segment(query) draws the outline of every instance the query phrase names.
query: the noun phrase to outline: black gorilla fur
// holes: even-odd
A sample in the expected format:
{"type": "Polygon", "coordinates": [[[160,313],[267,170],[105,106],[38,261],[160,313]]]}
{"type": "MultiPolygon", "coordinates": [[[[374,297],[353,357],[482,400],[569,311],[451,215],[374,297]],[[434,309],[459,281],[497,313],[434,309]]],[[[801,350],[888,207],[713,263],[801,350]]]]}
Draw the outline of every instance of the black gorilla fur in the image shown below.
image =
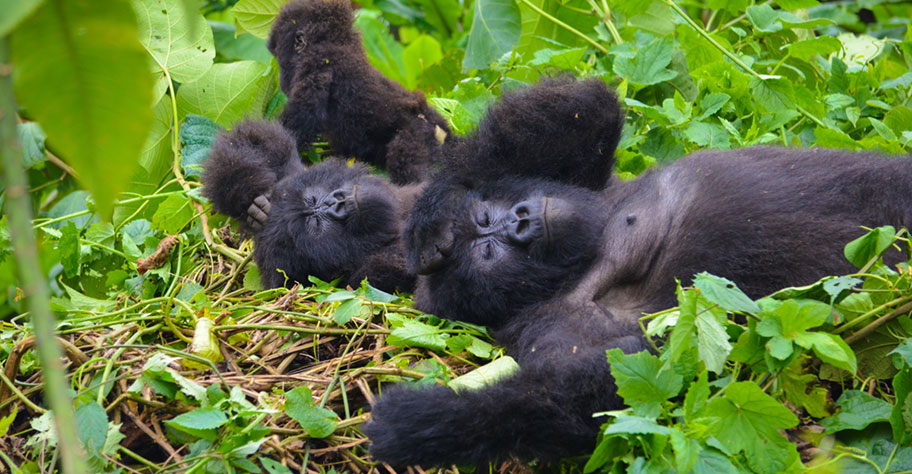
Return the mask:
{"type": "MultiPolygon", "coordinates": [[[[213,147],[203,177],[205,194],[212,200],[215,209],[248,224],[255,233],[256,246],[255,257],[267,287],[282,286],[285,278],[274,269],[282,268],[291,280],[305,281],[308,274],[327,280],[342,276],[346,284],[356,284],[366,277],[375,287],[385,290],[414,290],[414,265],[406,266],[398,233],[419,189],[416,185],[396,186],[368,177],[360,165],[348,170],[340,164],[320,164],[306,171],[295,153],[294,139],[278,124],[251,121],[239,124],[229,133],[220,134],[213,147]],[[362,180],[371,185],[360,189],[376,192],[369,201],[377,210],[369,219],[353,220],[345,225],[322,226],[319,234],[302,219],[300,207],[309,190],[333,191],[362,180]]],[[[619,138],[622,113],[615,97],[603,82],[596,79],[581,81],[564,78],[543,81],[533,86],[505,94],[502,101],[491,107],[475,133],[458,142],[450,142],[450,164],[439,174],[458,180],[481,177],[493,179],[511,171],[527,175],[537,175],[600,188],[610,172],[613,151],[619,138]],[[578,150],[560,155],[552,143],[555,135],[583,140],[578,150]],[[601,176],[601,184],[591,178],[594,174],[601,176]]]]}
{"type": "MultiPolygon", "coordinates": [[[[605,349],[619,347],[627,352],[644,348],[636,320],[641,315],[675,305],[674,277],[688,283],[694,274],[703,270],[732,279],[751,297],[760,297],[784,286],[806,284],[826,275],[854,270],[841,254],[844,245],[865,232],[859,226],[912,225],[912,160],[820,149],[804,150],[760,147],[740,150],[699,152],[630,182],[613,182],[597,195],[565,186],[513,178],[472,188],[431,184],[425,193],[452,193],[448,196],[422,196],[411,214],[411,223],[440,224],[439,210],[422,206],[435,202],[461,203],[450,215],[449,256],[443,265],[419,279],[415,306],[439,316],[493,326],[494,334],[520,363],[517,375],[475,392],[456,393],[440,387],[429,391],[391,389],[372,406],[372,422],[366,426],[375,458],[395,465],[477,463],[512,457],[549,459],[592,449],[598,422],[590,418],[593,412],[621,408],[605,359],[605,349]],[[422,213],[434,214],[437,219],[423,219],[422,213]]],[[[405,233],[408,253],[422,251],[408,241],[414,229],[405,233]]],[[[422,235],[443,234],[433,228],[422,235]]]]}
{"type": "Polygon", "coordinates": [[[388,291],[413,289],[415,277],[405,272],[404,253],[400,240],[401,224],[421,187],[417,185],[396,186],[381,178],[369,174],[367,168],[362,164],[347,165],[345,161],[332,158],[305,169],[296,153],[294,140],[282,126],[268,122],[241,122],[230,132],[218,135],[204,167],[204,194],[212,201],[214,209],[239,220],[251,220],[251,212],[265,210],[253,205],[259,195],[269,195],[270,202],[269,217],[250,226],[254,232],[255,245],[254,254],[265,287],[276,287],[295,281],[306,282],[308,274],[327,281],[343,276],[343,284],[357,286],[366,276],[375,287],[388,291]]]}
{"type": "Polygon", "coordinates": [[[532,86],[506,92],[486,113],[474,134],[448,146],[444,168],[431,181],[431,189],[423,193],[418,205],[423,211],[412,214],[407,237],[412,251],[408,252],[408,270],[412,273],[430,273],[444,262],[451,250],[452,237],[451,216],[462,200],[462,195],[449,189],[457,190],[510,176],[543,178],[599,191],[608,183],[614,163],[614,151],[620,139],[625,115],[613,91],[601,79],[593,78],[579,81],[569,76],[543,80],[532,86]]]}
{"type": "Polygon", "coordinates": [[[280,120],[295,135],[299,148],[305,149],[320,132],[328,139],[334,153],[345,156],[353,155],[361,160],[386,167],[392,182],[402,184],[418,182],[427,177],[441,152],[440,145],[449,133],[448,123],[428,103],[420,91],[410,92],[384,76],[369,64],[358,33],[353,27],[353,13],[348,0],[293,0],[283,7],[272,28],[267,46],[277,59],[280,67],[280,88],[289,97],[280,120]]]}

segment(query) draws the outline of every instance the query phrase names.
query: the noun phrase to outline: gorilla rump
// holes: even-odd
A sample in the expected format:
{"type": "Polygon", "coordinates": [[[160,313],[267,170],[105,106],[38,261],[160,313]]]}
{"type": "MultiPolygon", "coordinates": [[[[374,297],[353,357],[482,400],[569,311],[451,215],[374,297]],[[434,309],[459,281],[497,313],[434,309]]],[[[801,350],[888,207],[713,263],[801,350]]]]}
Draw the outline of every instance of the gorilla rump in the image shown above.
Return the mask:
{"type": "Polygon", "coordinates": [[[353,28],[353,14],[348,0],[293,0],[284,6],[274,23],[267,45],[280,65],[280,89],[289,97],[280,121],[295,134],[299,148],[305,149],[320,132],[327,138],[334,153],[345,156],[353,155],[361,160],[386,167],[392,182],[397,184],[414,183],[427,177],[433,163],[439,159],[441,145],[449,132],[448,124],[428,103],[420,91],[410,92],[384,76],[369,64],[358,33],[353,28]]]}
{"type": "MultiPolygon", "coordinates": [[[[627,352],[645,348],[636,322],[640,314],[674,306],[674,277],[688,283],[696,272],[705,270],[734,280],[750,297],[759,297],[785,286],[809,283],[825,275],[854,270],[842,256],[843,245],[865,232],[859,226],[912,225],[912,160],[830,150],[798,150],[763,147],[732,151],[707,151],[686,157],[669,166],[626,183],[612,182],[600,193],[518,179],[483,184],[474,189],[430,186],[427,192],[459,193],[461,205],[451,214],[451,252],[443,265],[418,280],[417,307],[444,317],[488,325],[521,366],[517,373],[479,391],[458,393],[440,387],[429,390],[390,389],[372,405],[372,422],[366,426],[375,458],[395,465],[480,463],[512,457],[550,459],[592,449],[599,422],[591,413],[622,407],[605,360],[605,350],[616,346],[627,352]]],[[[437,211],[416,205],[409,224],[430,222],[421,215],[437,211]]],[[[424,235],[445,234],[446,230],[424,230],[424,235]]],[[[408,252],[420,251],[407,241],[408,252]]],[[[418,203],[433,202],[426,195],[418,203]]],[[[453,195],[436,199],[454,201],[453,195]]]]}
{"type": "Polygon", "coordinates": [[[342,276],[345,284],[357,286],[365,276],[378,288],[390,291],[397,289],[412,290],[415,277],[405,272],[404,253],[400,240],[401,224],[421,187],[417,185],[396,186],[381,178],[370,175],[363,164],[348,165],[341,159],[330,159],[306,169],[297,155],[293,138],[279,125],[267,122],[242,122],[231,131],[218,136],[206,162],[203,176],[204,192],[218,211],[247,223],[254,232],[255,245],[254,254],[264,286],[277,287],[295,281],[306,282],[308,274],[328,281],[342,276]]]}

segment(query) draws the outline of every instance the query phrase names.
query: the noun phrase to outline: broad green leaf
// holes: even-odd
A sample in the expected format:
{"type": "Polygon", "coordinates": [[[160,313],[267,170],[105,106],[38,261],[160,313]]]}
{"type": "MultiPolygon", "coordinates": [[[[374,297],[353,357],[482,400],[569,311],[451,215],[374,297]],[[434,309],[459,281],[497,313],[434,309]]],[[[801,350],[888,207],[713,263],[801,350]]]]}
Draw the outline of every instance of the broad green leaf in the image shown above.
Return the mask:
{"type": "Polygon", "coordinates": [[[693,291],[685,291],[678,282],[676,292],[679,308],[679,312],[677,320],[669,338],[669,343],[666,353],[669,361],[673,363],[679,361],[681,357],[694,347],[695,341],[695,335],[698,293],[693,291]]]}
{"type": "Polygon", "coordinates": [[[614,434],[650,434],[669,435],[671,430],[664,426],[657,424],[654,419],[636,416],[620,415],[602,432],[607,435],[614,434]]]}
{"type": "Polygon", "coordinates": [[[416,0],[416,3],[420,5],[425,19],[438,33],[438,39],[445,39],[459,34],[459,22],[462,12],[461,4],[456,0],[416,0]]]}
{"type": "Polygon", "coordinates": [[[684,420],[689,423],[693,421],[696,416],[707,403],[710,392],[708,381],[708,371],[702,371],[698,376],[697,380],[690,384],[685,395],[683,406],[684,410],[684,420]]]}
{"type": "Polygon", "coordinates": [[[152,224],[155,228],[161,230],[170,236],[179,233],[194,217],[195,211],[192,207],[189,199],[181,195],[171,195],[160,204],[158,209],[153,217],[152,224]]]}
{"type": "Polygon", "coordinates": [[[269,101],[275,93],[276,86],[273,72],[270,66],[254,61],[242,61],[213,65],[198,81],[182,85],[178,92],[177,103],[182,116],[190,114],[200,115],[213,121],[224,128],[229,128],[233,123],[245,118],[261,118],[269,101]]]}
{"type": "Polygon", "coordinates": [[[825,57],[832,53],[840,50],[843,44],[837,39],[831,36],[820,36],[792,43],[787,46],[789,53],[793,56],[808,62],[814,56],[818,54],[825,57]]]}
{"type": "Polygon", "coordinates": [[[818,377],[812,373],[806,373],[805,367],[810,356],[803,355],[791,361],[778,375],[778,381],[784,392],[787,400],[798,407],[803,407],[812,416],[816,418],[822,418],[830,416],[828,391],[818,383],[818,377]]]}
{"type": "Polygon", "coordinates": [[[854,240],[846,245],[844,252],[845,257],[854,265],[859,268],[863,267],[871,260],[885,251],[893,242],[894,237],[896,233],[892,226],[885,226],[876,228],[859,238],[854,240]]]}
{"type": "Polygon", "coordinates": [[[702,120],[718,112],[731,98],[728,94],[722,93],[712,93],[707,95],[700,101],[700,106],[703,112],[696,120],[702,120]]]}
{"type": "Polygon", "coordinates": [[[872,423],[884,421],[889,421],[892,407],[888,402],[874,397],[862,391],[856,390],[845,390],[839,398],[836,403],[840,407],[840,411],[831,417],[819,421],[824,428],[826,434],[849,429],[856,430],[862,430],[872,423]]]}
{"type": "Polygon", "coordinates": [[[266,45],[266,40],[247,33],[238,34],[235,26],[219,22],[209,21],[212,31],[216,51],[219,57],[228,61],[253,60],[266,64],[274,60],[266,45]]]}
{"type": "Polygon", "coordinates": [[[469,34],[463,65],[463,70],[476,69],[486,69],[516,45],[520,37],[521,30],[520,10],[514,0],[475,0],[474,10],[471,30],[469,34]]]}
{"type": "Polygon", "coordinates": [[[293,472],[287,467],[279,462],[267,457],[265,455],[258,458],[261,463],[268,474],[293,474],[293,472]]]}
{"type": "Polygon", "coordinates": [[[735,382],[726,387],[723,396],[712,400],[705,408],[704,413],[716,419],[710,429],[720,443],[732,452],[744,451],[750,467],[761,473],[778,473],[784,471],[799,458],[794,445],[787,441],[779,431],[796,425],[799,421],[791,411],[765,393],[753,382],[735,382]]]}
{"type": "Polygon", "coordinates": [[[896,398],[895,405],[891,408],[890,421],[894,439],[897,443],[906,444],[912,437],[912,420],[910,420],[910,409],[912,409],[912,370],[908,365],[904,365],[893,378],[892,383],[896,398]]]}
{"type": "Polygon", "coordinates": [[[306,430],[311,437],[318,438],[324,438],[332,434],[335,430],[338,418],[336,414],[330,410],[321,407],[315,406],[311,390],[306,386],[303,385],[286,392],[285,409],[286,413],[300,424],[302,428],[306,430]]]}
{"type": "Polygon", "coordinates": [[[712,449],[701,449],[692,472],[695,474],[740,474],[744,472],[734,466],[728,457],[712,449]]]}
{"type": "Polygon", "coordinates": [[[728,311],[736,311],[750,313],[759,313],[761,308],[728,279],[713,275],[706,272],[703,272],[696,275],[694,279],[694,285],[703,295],[707,300],[718,305],[728,311]]]}
{"type": "Polygon", "coordinates": [[[855,150],[860,148],[856,140],[840,130],[829,128],[818,127],[814,131],[816,139],[816,145],[826,148],[838,148],[851,150],[855,150]]]}
{"type": "Polygon", "coordinates": [[[417,85],[418,80],[426,69],[440,61],[443,57],[442,49],[439,42],[432,37],[427,35],[421,35],[406,46],[403,52],[403,63],[407,81],[406,87],[413,90],[417,85]]]}
{"type": "Polygon", "coordinates": [[[172,129],[173,115],[170,101],[162,100],[155,107],[151,130],[142,149],[139,163],[156,183],[170,171],[173,159],[172,144],[172,129]]]}
{"type": "Polygon", "coordinates": [[[238,34],[246,32],[260,38],[267,38],[275,18],[286,0],[240,0],[232,9],[232,13],[238,24],[238,34]]]}
{"type": "Polygon", "coordinates": [[[480,389],[492,385],[502,379],[519,372],[520,367],[516,361],[510,356],[504,356],[475,369],[448,382],[446,385],[456,391],[471,391],[480,389]]]}
{"type": "Polygon", "coordinates": [[[17,124],[17,136],[22,149],[23,164],[25,168],[31,168],[47,160],[46,149],[45,147],[46,135],[37,122],[26,122],[17,124]]]}
{"type": "Polygon", "coordinates": [[[75,414],[77,431],[80,439],[89,454],[93,456],[100,456],[100,452],[104,446],[108,430],[108,421],[106,411],[95,401],[79,406],[76,410],[75,414]]]}
{"type": "Polygon", "coordinates": [[[394,346],[401,347],[421,347],[431,349],[440,352],[445,351],[447,336],[437,328],[415,320],[408,319],[403,322],[402,326],[394,328],[391,333],[387,338],[387,343],[394,346]]]}
{"type": "Polygon", "coordinates": [[[203,162],[207,157],[218,133],[224,130],[210,119],[196,115],[188,115],[180,128],[179,138],[182,144],[181,156],[182,166],[185,176],[200,176],[203,162]]]}
{"type": "Polygon", "coordinates": [[[21,22],[31,14],[41,5],[44,0],[13,0],[4,2],[3,7],[0,11],[0,37],[6,36],[21,22]]]}
{"type": "Polygon", "coordinates": [[[654,417],[660,413],[660,404],[670,398],[678,394],[682,387],[682,376],[671,369],[663,369],[663,363],[656,357],[644,351],[636,354],[626,355],[618,348],[607,350],[608,361],[611,366],[611,372],[618,388],[617,393],[634,409],[634,413],[639,416],[654,417]]]}
{"type": "Polygon", "coordinates": [[[711,310],[702,310],[697,315],[695,323],[697,338],[697,345],[699,357],[709,371],[718,374],[722,372],[726,358],[731,351],[732,347],[728,340],[728,335],[720,319],[715,316],[711,310]]]}
{"type": "MultiPolygon", "coordinates": [[[[55,219],[87,210],[88,193],[80,189],[69,194],[59,201],[48,213],[48,218],[55,219]]],[[[72,222],[78,227],[82,228],[92,223],[98,222],[98,219],[91,213],[67,219],[50,225],[49,227],[56,229],[62,229],[67,223],[72,222]]]]}
{"type": "Polygon", "coordinates": [[[680,430],[670,430],[670,439],[675,455],[675,466],[678,472],[686,473],[691,471],[698,459],[698,455],[702,449],[699,443],[695,440],[688,437],[680,430]]]}
{"type": "Polygon", "coordinates": [[[854,353],[848,346],[838,335],[825,333],[811,332],[799,333],[795,338],[795,342],[802,347],[813,350],[816,356],[828,364],[844,369],[854,374],[857,370],[857,362],[854,353]]]}
{"type": "Polygon", "coordinates": [[[228,422],[226,414],[220,410],[215,408],[198,408],[198,409],[176,416],[167,422],[173,426],[198,430],[213,429],[217,428],[228,422]]]}
{"type": "Polygon", "coordinates": [[[772,338],[766,343],[771,355],[777,359],[784,360],[791,356],[793,349],[792,343],[796,342],[801,346],[809,349],[816,343],[825,344],[823,341],[807,332],[808,329],[819,326],[824,323],[831,313],[829,305],[814,300],[798,300],[792,299],[781,302],[767,298],[763,300],[763,306],[764,311],[761,316],[763,318],[757,326],[757,332],[763,336],[772,338]]]}
{"type": "Polygon", "coordinates": [[[528,63],[531,65],[546,65],[566,70],[574,70],[583,58],[586,52],[586,48],[581,47],[577,48],[557,50],[553,49],[542,49],[535,52],[533,60],[528,63]]]}
{"type": "Polygon", "coordinates": [[[140,40],[149,53],[152,73],[156,79],[156,94],[153,100],[157,102],[168,87],[168,77],[172,81],[183,84],[197,80],[212,66],[215,55],[215,48],[211,29],[202,15],[193,11],[188,12],[180,0],[131,0],[139,22],[140,40]]]}
{"type": "Polygon", "coordinates": [[[698,146],[719,149],[729,149],[731,146],[731,135],[722,127],[715,124],[703,122],[691,122],[689,126],[683,131],[684,136],[690,141],[698,145],[698,146]]]}
{"type": "Polygon", "coordinates": [[[527,0],[518,2],[521,15],[521,33],[515,50],[527,60],[531,59],[536,52],[545,49],[556,49],[560,45],[572,47],[577,46],[590,46],[585,40],[562,27],[533,9],[529,4],[545,12],[549,15],[585,34],[591,33],[598,22],[597,16],[589,13],[591,8],[585,0],[571,0],[567,1],[553,0],[527,0]]]}
{"type": "Polygon", "coordinates": [[[355,26],[361,33],[364,47],[370,63],[387,77],[403,85],[407,83],[403,60],[404,48],[401,43],[395,40],[389,32],[389,28],[382,20],[379,12],[361,9],[356,14],[355,26]]]}
{"type": "Polygon", "coordinates": [[[784,10],[790,10],[805,9],[810,8],[816,6],[820,4],[817,0],[777,0],[777,4],[784,10]]]}
{"type": "Polygon", "coordinates": [[[137,162],[142,144],[146,138],[151,124],[152,79],[147,72],[147,56],[139,40],[134,12],[124,0],[111,0],[102,8],[90,2],[46,0],[44,4],[15,30],[9,39],[17,100],[42,126],[52,147],[79,173],[79,180],[93,195],[102,216],[109,216],[114,198],[123,189],[137,162]]]}
{"type": "Polygon", "coordinates": [[[637,42],[638,50],[634,56],[621,56],[616,59],[614,65],[614,71],[619,75],[626,78],[630,82],[643,85],[651,85],[666,81],[675,77],[678,73],[665,68],[671,63],[673,52],[673,43],[671,38],[662,38],[646,39],[649,35],[643,35],[643,39],[639,38],[637,42]]]}
{"type": "Polygon", "coordinates": [[[79,272],[81,260],[81,254],[79,241],[80,231],[71,220],[61,231],[62,235],[57,244],[57,246],[66,275],[71,278],[77,276],[79,272]]]}
{"type": "Polygon", "coordinates": [[[359,314],[362,306],[362,302],[360,298],[353,297],[342,302],[336,309],[333,316],[333,319],[335,323],[341,326],[349,322],[351,318],[359,314]]]}
{"type": "Polygon", "coordinates": [[[752,78],[750,82],[750,88],[753,92],[754,98],[757,104],[766,112],[778,112],[784,110],[795,108],[795,98],[793,89],[791,83],[785,79],[762,79],[752,78]]]}

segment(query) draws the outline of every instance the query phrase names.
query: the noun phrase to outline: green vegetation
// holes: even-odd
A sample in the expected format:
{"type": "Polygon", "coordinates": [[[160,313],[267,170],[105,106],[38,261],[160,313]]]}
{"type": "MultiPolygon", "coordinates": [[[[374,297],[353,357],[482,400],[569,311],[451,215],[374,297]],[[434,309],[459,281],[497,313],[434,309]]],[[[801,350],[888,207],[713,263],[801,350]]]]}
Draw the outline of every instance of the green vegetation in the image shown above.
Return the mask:
{"type": "MultiPolygon", "coordinates": [[[[0,463],[15,472],[301,472],[360,472],[372,468],[359,427],[371,393],[396,380],[446,381],[502,356],[481,328],[446,321],[412,310],[407,296],[388,295],[369,287],[342,289],[315,280],[310,287],[262,291],[247,242],[200,197],[199,168],[216,132],[245,117],[275,117],[286,100],[277,87],[278,69],[263,41],[283,0],[16,0],[0,8],[0,152],[3,156],[0,234],[0,463]]],[[[472,129],[486,108],[503,90],[559,73],[600,77],[617,88],[629,113],[618,154],[617,174],[627,179],[698,149],[773,144],[908,153],[912,139],[912,4],[897,2],[599,0],[365,0],[356,20],[371,62],[384,74],[410,88],[422,89],[461,135],[472,129]]],[[[892,245],[908,248],[908,232],[884,227],[847,246],[846,256],[860,271],[752,302],[722,279],[705,274],[679,293],[680,307],[643,318],[644,329],[657,343],[657,355],[608,353],[620,392],[631,408],[611,413],[594,455],[562,469],[621,472],[776,472],[805,469],[882,473],[912,470],[912,318],[912,271],[908,265],[888,269],[878,257],[892,245]]],[[[470,376],[451,385],[465,388],[481,383],[470,376]]],[[[326,152],[319,143],[307,158],[316,161],[326,152]]]]}

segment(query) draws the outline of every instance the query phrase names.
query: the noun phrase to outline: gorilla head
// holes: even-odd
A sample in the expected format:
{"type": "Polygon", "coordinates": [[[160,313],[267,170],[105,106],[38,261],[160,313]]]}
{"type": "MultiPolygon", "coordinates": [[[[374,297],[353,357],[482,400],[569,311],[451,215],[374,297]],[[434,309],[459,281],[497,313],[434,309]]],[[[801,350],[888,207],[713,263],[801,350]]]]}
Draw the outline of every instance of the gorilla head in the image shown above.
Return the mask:
{"type": "Polygon", "coordinates": [[[313,57],[315,48],[337,48],[348,49],[353,44],[360,46],[360,38],[351,26],[354,19],[348,0],[330,0],[326,1],[301,1],[289,2],[281,11],[275,20],[266,46],[276,58],[280,68],[280,87],[283,92],[290,94],[297,69],[318,66],[314,64],[301,63],[298,57],[313,57]]]}
{"type": "MultiPolygon", "coordinates": [[[[431,266],[420,264],[421,256],[409,238],[414,235],[414,221],[405,233],[411,261],[419,263],[418,272],[427,274],[418,296],[432,294],[433,298],[419,299],[418,304],[423,310],[445,317],[481,324],[497,325],[503,321],[490,318],[492,314],[501,315],[529,301],[545,298],[572,284],[596,258],[604,225],[600,213],[591,211],[598,208],[597,194],[582,188],[544,180],[521,178],[506,178],[500,181],[484,183],[476,189],[462,189],[460,193],[452,184],[445,196],[453,210],[451,225],[440,227],[449,233],[434,244],[438,252],[447,255],[448,265],[437,259],[431,266]]],[[[413,207],[413,216],[420,216],[434,201],[427,192],[427,199],[413,207]]]]}
{"type": "MultiPolygon", "coordinates": [[[[270,287],[284,285],[284,276],[277,271],[282,269],[290,280],[306,281],[308,274],[327,281],[340,277],[345,277],[345,283],[356,284],[367,275],[366,267],[374,254],[383,251],[389,259],[398,254],[400,212],[396,189],[383,179],[370,175],[366,167],[360,164],[349,166],[342,159],[329,159],[302,172],[279,181],[272,195],[272,207],[269,218],[261,231],[256,234],[255,258],[261,270],[264,284],[270,287]]],[[[371,282],[376,285],[392,290],[385,282],[371,282]]]]}

